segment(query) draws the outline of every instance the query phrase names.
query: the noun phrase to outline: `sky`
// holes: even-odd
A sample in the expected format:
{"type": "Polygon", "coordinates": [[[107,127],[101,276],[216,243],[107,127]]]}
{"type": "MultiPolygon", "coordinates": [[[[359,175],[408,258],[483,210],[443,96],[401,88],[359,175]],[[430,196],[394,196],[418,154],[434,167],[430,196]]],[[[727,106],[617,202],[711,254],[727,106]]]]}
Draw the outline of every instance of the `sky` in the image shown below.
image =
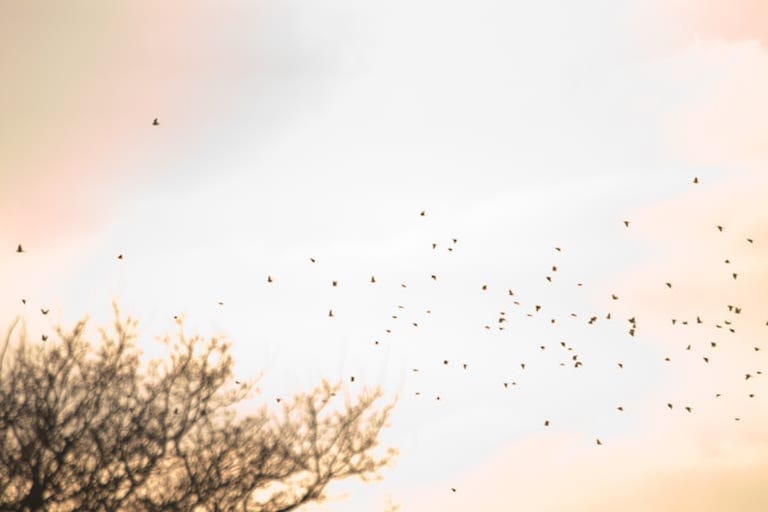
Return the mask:
{"type": "Polygon", "coordinates": [[[0,219],[0,324],[22,313],[34,333],[90,315],[95,324],[109,322],[112,301],[139,320],[146,354],[162,354],[152,337],[175,330],[174,315],[183,315],[187,331],[226,335],[232,340],[239,378],[257,378],[264,401],[308,389],[323,379],[343,380],[352,396],[364,386],[380,386],[397,405],[382,441],[401,453],[377,484],[336,484],[318,511],[384,510],[389,502],[409,510],[568,511],[763,511],[768,507],[768,403],[761,392],[765,356],[768,220],[764,199],[768,190],[768,6],[757,0],[548,0],[536,2],[401,0],[307,0],[115,2],[0,2],[0,219]]]}

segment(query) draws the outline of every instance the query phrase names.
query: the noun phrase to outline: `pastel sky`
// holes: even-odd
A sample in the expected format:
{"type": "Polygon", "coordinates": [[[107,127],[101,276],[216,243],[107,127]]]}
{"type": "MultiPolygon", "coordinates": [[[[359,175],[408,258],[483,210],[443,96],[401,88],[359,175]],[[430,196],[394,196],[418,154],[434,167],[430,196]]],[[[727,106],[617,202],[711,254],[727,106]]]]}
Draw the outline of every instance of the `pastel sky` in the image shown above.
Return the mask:
{"type": "Polygon", "coordinates": [[[377,484],[338,484],[320,511],[382,510],[391,502],[405,511],[768,511],[768,398],[762,394],[767,352],[768,173],[768,6],[758,0],[546,0],[535,2],[403,0],[307,0],[116,2],[0,2],[0,248],[0,324],[22,313],[34,333],[90,315],[96,324],[109,321],[112,299],[140,320],[146,354],[160,353],[152,337],[174,329],[173,315],[184,315],[187,329],[231,338],[241,378],[257,377],[264,401],[309,388],[323,378],[347,381],[350,390],[379,385],[398,403],[383,442],[400,448],[400,457],[377,484]],[[638,319],[635,337],[628,336],[629,316],[638,319]],[[36,312],[40,306],[53,308],[45,320],[36,312]]]}

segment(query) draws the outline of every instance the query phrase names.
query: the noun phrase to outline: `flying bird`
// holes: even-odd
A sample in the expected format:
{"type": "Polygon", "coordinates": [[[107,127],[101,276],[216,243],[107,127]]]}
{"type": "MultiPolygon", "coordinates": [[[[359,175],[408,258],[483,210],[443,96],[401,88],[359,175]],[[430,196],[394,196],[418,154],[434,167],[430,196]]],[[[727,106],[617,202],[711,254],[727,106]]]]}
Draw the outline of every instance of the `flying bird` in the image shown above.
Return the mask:
{"type": "Polygon", "coordinates": [[[693,182],[693,184],[697,184],[699,183],[699,179],[698,177],[694,177],[693,182]]]}
{"type": "Polygon", "coordinates": [[[48,309],[41,308],[40,310],[43,315],[47,315],[48,314],[50,310],[48,309]]]}
{"type": "Polygon", "coordinates": [[[424,217],[426,214],[426,212],[427,211],[423,210],[420,212],[420,216],[424,217]]]}
{"type": "Polygon", "coordinates": [[[723,230],[723,226],[721,225],[717,225],[716,227],[721,233],[723,230]]]}
{"type": "Polygon", "coordinates": [[[25,251],[22,246],[23,245],[19,244],[17,246],[16,253],[24,253],[25,251]]]}
{"type": "Polygon", "coordinates": [[[623,222],[625,226],[626,227],[628,228],[630,224],[630,221],[626,220],[623,221],[623,222]]]}
{"type": "Polygon", "coordinates": [[[268,283],[272,283],[273,281],[273,279],[271,275],[268,275],[267,280],[268,283]]]}
{"type": "Polygon", "coordinates": [[[152,124],[152,126],[159,126],[159,122],[158,118],[154,118],[152,124]]]}

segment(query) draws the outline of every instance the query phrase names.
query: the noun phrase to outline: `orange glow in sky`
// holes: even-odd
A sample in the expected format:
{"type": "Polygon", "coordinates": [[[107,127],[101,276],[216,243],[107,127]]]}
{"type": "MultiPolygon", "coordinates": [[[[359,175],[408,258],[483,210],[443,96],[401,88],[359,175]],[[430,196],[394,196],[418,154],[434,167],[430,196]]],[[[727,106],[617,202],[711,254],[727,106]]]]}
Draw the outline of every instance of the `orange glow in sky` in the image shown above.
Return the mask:
{"type": "Polygon", "coordinates": [[[768,154],[768,7],[760,1],[628,1],[466,2],[351,0],[110,4],[80,1],[0,4],[0,63],[4,80],[0,108],[0,324],[22,314],[33,332],[90,315],[95,324],[109,321],[112,300],[139,319],[147,353],[157,350],[151,337],[174,329],[173,315],[183,315],[188,329],[231,338],[240,377],[257,377],[264,400],[309,388],[324,378],[380,387],[398,403],[383,441],[401,454],[379,483],[338,483],[318,511],[384,510],[388,502],[406,511],[768,511],[768,396],[762,392],[767,360],[768,154]],[[40,319],[38,307],[51,307],[51,315],[40,319]]]}

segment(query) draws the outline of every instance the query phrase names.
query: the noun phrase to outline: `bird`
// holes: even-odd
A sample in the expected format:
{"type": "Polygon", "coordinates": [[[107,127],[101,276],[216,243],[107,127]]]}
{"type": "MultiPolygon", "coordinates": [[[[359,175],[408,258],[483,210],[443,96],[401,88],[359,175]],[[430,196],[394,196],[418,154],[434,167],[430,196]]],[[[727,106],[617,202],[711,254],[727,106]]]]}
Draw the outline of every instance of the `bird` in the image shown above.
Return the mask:
{"type": "Polygon", "coordinates": [[[670,410],[673,409],[673,404],[669,403],[667,403],[667,406],[670,410]]]}
{"type": "Polygon", "coordinates": [[[17,245],[16,253],[24,253],[25,251],[21,243],[17,245]]]}
{"type": "Polygon", "coordinates": [[[487,284],[483,284],[481,289],[485,291],[485,289],[486,291],[488,287],[487,284]]]}
{"type": "Polygon", "coordinates": [[[721,225],[717,225],[716,228],[721,232],[723,232],[723,226],[721,225]]]}
{"type": "Polygon", "coordinates": [[[562,251],[561,247],[556,246],[555,249],[557,252],[561,252],[562,251]]]}
{"type": "Polygon", "coordinates": [[[334,280],[332,282],[332,286],[335,287],[337,287],[338,283],[338,281],[334,280]]]}
{"type": "Polygon", "coordinates": [[[423,210],[420,212],[420,216],[424,217],[426,214],[426,212],[427,211],[423,210]]]}
{"type": "Polygon", "coordinates": [[[602,445],[602,443],[600,439],[598,437],[596,440],[596,444],[598,445],[602,445]]]}
{"type": "Polygon", "coordinates": [[[699,183],[699,179],[698,177],[694,177],[693,182],[693,184],[697,184],[699,183]]]}
{"type": "Polygon", "coordinates": [[[124,255],[121,253],[117,255],[117,259],[119,260],[123,260],[124,259],[124,255]]]}
{"type": "Polygon", "coordinates": [[[21,301],[23,305],[26,305],[26,299],[22,298],[21,301]]]}
{"type": "Polygon", "coordinates": [[[310,257],[310,262],[312,263],[316,263],[316,259],[314,257],[310,257]]]}
{"type": "Polygon", "coordinates": [[[750,238],[745,239],[747,240],[747,242],[751,244],[754,243],[754,240],[750,238]]]}
{"type": "Polygon", "coordinates": [[[437,243],[432,242],[434,243],[432,243],[432,248],[433,250],[437,248],[437,243]]]}
{"type": "Polygon", "coordinates": [[[626,227],[628,228],[630,224],[630,221],[626,220],[623,221],[623,222],[625,226],[626,227]]]}
{"type": "Polygon", "coordinates": [[[457,238],[452,238],[452,240],[453,244],[457,244],[458,240],[457,238]]]}
{"type": "Polygon", "coordinates": [[[550,425],[550,421],[549,420],[545,420],[544,422],[544,426],[547,427],[550,425]]]}
{"type": "Polygon", "coordinates": [[[44,334],[42,335],[41,336],[42,341],[47,341],[48,337],[49,336],[44,334]]]}
{"type": "Polygon", "coordinates": [[[432,281],[433,280],[437,280],[437,276],[433,274],[431,276],[432,281]]]}
{"type": "Polygon", "coordinates": [[[328,316],[330,317],[334,317],[334,314],[332,309],[329,309],[328,316]]]}
{"type": "Polygon", "coordinates": [[[613,294],[612,293],[612,298],[613,300],[617,300],[620,298],[617,295],[613,294]]]}
{"type": "Polygon", "coordinates": [[[692,408],[689,406],[685,406],[685,410],[689,413],[693,412],[692,411],[692,408]]]}
{"type": "Polygon", "coordinates": [[[624,410],[623,406],[618,406],[617,409],[618,411],[623,412],[624,410]]]}
{"type": "Polygon", "coordinates": [[[738,275],[738,273],[732,273],[732,277],[734,280],[737,279],[738,275]]]}
{"type": "Polygon", "coordinates": [[[159,122],[158,118],[154,118],[152,124],[152,126],[159,126],[159,122]]]}
{"type": "Polygon", "coordinates": [[[456,492],[457,492],[456,488],[453,488],[452,486],[451,491],[455,493],[456,492]]]}
{"type": "Polygon", "coordinates": [[[350,376],[350,382],[355,382],[355,378],[354,376],[350,376]]]}
{"type": "Polygon", "coordinates": [[[667,287],[671,289],[672,288],[672,284],[670,282],[666,282],[665,284],[667,287]]]}
{"type": "Polygon", "coordinates": [[[372,274],[370,281],[372,283],[376,283],[376,280],[374,276],[372,274]]]}
{"type": "Polygon", "coordinates": [[[50,310],[48,309],[41,308],[40,310],[43,315],[47,315],[48,314],[50,310]]]}
{"type": "Polygon", "coordinates": [[[273,281],[273,279],[271,275],[268,275],[267,277],[267,281],[268,283],[272,283],[273,281]]]}

